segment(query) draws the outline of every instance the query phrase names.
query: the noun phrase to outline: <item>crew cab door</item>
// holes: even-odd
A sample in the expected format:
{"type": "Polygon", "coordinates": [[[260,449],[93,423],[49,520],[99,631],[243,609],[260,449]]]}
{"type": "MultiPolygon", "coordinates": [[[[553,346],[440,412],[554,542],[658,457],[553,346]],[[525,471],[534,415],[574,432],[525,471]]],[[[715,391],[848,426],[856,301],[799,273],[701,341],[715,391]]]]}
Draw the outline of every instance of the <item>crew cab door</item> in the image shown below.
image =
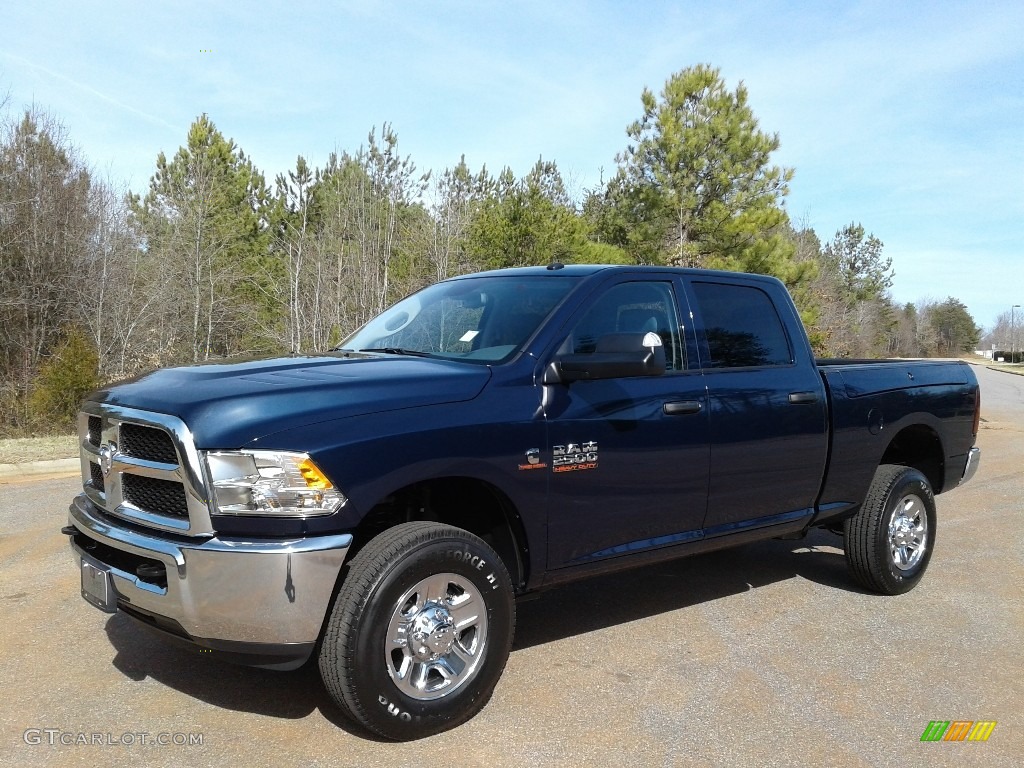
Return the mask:
{"type": "Polygon", "coordinates": [[[708,507],[703,526],[707,537],[763,526],[791,522],[812,514],[827,460],[827,401],[823,383],[803,335],[796,337],[799,319],[785,295],[774,301],[771,292],[784,290],[764,281],[738,275],[723,279],[696,276],[685,281],[696,318],[701,347],[702,367],[709,394],[711,461],[708,507]],[[779,311],[789,315],[785,324],[779,311]]]}
{"type": "Polygon", "coordinates": [[[550,465],[548,565],[553,570],[697,539],[705,513],[708,478],[708,418],[703,378],[696,364],[696,337],[679,310],[677,285],[671,276],[652,273],[648,280],[624,277],[604,286],[567,322],[558,354],[586,355],[601,350],[602,340],[632,334],[656,333],[665,348],[666,370],[662,375],[632,376],[544,384],[542,406],[549,432],[549,450],[545,458],[550,465]]]}

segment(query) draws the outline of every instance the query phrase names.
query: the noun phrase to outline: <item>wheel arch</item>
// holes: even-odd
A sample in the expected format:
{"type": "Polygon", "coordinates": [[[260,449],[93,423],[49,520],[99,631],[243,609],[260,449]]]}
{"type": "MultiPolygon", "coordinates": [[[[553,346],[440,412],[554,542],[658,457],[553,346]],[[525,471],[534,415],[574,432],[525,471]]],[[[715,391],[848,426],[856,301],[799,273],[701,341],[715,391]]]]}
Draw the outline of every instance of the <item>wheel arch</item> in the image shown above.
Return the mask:
{"type": "Polygon", "coordinates": [[[945,474],[945,454],[941,438],[936,430],[922,422],[904,427],[898,432],[889,443],[879,463],[881,465],[891,464],[912,467],[924,474],[936,494],[943,490],[945,474]]]}
{"type": "Polygon", "coordinates": [[[402,523],[419,521],[443,523],[466,530],[484,540],[501,558],[517,591],[524,589],[530,575],[528,538],[519,511],[508,495],[492,483],[476,477],[455,475],[418,480],[396,489],[372,506],[353,532],[354,542],[350,558],[376,536],[386,530],[402,523]]]}

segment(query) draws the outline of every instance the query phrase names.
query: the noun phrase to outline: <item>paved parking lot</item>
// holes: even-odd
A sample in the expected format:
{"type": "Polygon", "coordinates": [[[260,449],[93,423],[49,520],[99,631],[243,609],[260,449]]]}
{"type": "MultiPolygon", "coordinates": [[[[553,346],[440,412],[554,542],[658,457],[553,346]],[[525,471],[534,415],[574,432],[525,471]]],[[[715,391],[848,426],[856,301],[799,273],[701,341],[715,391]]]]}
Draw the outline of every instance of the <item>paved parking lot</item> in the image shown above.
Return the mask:
{"type": "Polygon", "coordinates": [[[106,616],[83,602],[61,528],[78,479],[69,477],[0,482],[0,765],[61,765],[488,766],[577,765],[767,766],[1018,765],[1024,752],[1024,503],[1024,378],[979,369],[984,395],[983,463],[972,484],[939,497],[938,543],[928,574],[917,590],[896,598],[865,594],[847,580],[839,538],[822,532],[797,542],[767,542],[571,585],[519,606],[517,642],[496,693],[483,713],[456,731],[409,744],[386,744],[349,731],[311,669],[282,674],[242,668],[170,646],[122,616],[106,616]],[[999,723],[985,743],[921,743],[920,736],[931,720],[993,720],[999,723]]]}

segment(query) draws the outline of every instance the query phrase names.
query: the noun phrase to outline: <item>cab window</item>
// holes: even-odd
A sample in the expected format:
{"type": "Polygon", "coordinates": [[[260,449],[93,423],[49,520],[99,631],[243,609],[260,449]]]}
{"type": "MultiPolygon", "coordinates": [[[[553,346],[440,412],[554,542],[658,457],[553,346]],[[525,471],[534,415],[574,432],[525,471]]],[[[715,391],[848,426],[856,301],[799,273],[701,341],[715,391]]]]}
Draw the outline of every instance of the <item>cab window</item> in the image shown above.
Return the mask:
{"type": "Polygon", "coordinates": [[[727,368],[780,366],[793,364],[793,353],[781,320],[769,296],[759,288],[750,286],[702,282],[693,282],[691,288],[704,325],[710,359],[704,363],[704,368],[727,368]]]}
{"type": "Polygon", "coordinates": [[[574,328],[563,349],[568,352],[587,354],[595,352],[601,337],[612,334],[633,333],[637,334],[656,333],[661,339],[665,350],[667,370],[684,370],[685,356],[671,283],[648,281],[622,283],[611,287],[594,302],[592,306],[574,328]]]}

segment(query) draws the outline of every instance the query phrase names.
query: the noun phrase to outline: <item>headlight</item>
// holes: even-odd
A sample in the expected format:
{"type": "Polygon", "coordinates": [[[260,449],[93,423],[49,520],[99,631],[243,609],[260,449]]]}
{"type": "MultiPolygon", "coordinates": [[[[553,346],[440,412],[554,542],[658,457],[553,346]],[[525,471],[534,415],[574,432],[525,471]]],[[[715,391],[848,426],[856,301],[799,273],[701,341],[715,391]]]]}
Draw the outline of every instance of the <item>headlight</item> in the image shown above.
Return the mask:
{"type": "Polygon", "coordinates": [[[331,514],[348,501],[306,454],[298,453],[254,450],[233,452],[207,452],[205,456],[213,491],[214,514],[285,516],[305,517],[331,514]]]}

